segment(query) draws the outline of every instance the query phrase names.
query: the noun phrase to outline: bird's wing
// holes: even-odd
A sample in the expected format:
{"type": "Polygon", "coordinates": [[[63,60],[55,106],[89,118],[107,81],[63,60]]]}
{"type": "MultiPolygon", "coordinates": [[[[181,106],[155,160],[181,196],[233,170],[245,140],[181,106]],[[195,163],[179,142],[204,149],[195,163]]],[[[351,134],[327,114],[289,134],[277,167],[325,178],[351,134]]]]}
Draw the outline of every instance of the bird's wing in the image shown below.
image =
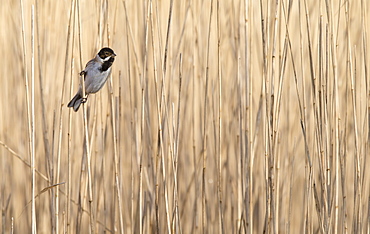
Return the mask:
{"type": "Polygon", "coordinates": [[[86,79],[87,71],[92,69],[95,65],[96,61],[95,58],[93,59],[91,59],[86,65],[84,70],[80,72],[80,75],[84,75],[84,80],[86,79]]]}

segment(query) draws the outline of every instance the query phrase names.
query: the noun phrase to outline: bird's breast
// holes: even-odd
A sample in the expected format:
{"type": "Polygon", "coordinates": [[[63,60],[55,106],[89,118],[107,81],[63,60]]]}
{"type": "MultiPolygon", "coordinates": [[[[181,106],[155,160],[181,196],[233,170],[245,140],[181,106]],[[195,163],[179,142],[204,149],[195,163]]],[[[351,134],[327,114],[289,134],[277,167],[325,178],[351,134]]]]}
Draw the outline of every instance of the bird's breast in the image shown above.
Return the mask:
{"type": "Polygon", "coordinates": [[[106,81],[111,71],[111,69],[109,68],[105,71],[101,71],[101,69],[95,69],[88,71],[87,72],[85,80],[85,88],[87,93],[95,93],[99,91],[102,88],[106,81]]]}

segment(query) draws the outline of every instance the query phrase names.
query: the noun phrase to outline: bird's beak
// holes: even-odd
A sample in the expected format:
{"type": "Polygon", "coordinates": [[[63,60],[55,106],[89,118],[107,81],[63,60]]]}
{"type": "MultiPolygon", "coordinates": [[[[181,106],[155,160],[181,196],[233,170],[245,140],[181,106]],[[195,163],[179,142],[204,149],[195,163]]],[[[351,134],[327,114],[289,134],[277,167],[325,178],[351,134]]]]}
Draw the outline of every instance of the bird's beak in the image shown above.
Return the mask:
{"type": "Polygon", "coordinates": [[[115,57],[116,55],[117,54],[113,53],[112,57],[115,57]]]}

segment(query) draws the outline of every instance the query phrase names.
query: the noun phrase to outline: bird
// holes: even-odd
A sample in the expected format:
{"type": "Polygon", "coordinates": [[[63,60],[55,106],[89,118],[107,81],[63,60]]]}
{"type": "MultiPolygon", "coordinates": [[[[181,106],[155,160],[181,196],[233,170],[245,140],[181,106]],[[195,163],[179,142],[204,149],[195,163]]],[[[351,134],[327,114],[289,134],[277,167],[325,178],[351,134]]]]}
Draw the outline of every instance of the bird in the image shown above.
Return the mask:
{"type": "Polygon", "coordinates": [[[80,76],[84,75],[85,93],[86,97],[83,97],[81,84],[78,91],[76,94],[68,104],[68,107],[73,107],[74,112],[77,112],[81,104],[86,102],[88,95],[98,92],[102,88],[106,82],[111,72],[111,67],[115,59],[116,55],[112,49],[108,47],[105,47],[100,50],[96,56],[87,63],[85,69],[80,72],[80,76]]]}

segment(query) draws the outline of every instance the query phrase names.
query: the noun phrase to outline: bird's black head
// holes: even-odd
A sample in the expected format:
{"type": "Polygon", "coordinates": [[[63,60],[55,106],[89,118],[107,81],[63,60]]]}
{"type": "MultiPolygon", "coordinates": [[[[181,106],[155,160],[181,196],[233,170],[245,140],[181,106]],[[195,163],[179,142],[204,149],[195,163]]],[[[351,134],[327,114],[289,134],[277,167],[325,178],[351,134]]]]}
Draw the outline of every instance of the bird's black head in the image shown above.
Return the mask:
{"type": "Polygon", "coordinates": [[[99,51],[99,53],[98,54],[100,58],[104,60],[105,59],[108,57],[115,57],[116,55],[112,49],[107,47],[103,48],[99,51]]]}

